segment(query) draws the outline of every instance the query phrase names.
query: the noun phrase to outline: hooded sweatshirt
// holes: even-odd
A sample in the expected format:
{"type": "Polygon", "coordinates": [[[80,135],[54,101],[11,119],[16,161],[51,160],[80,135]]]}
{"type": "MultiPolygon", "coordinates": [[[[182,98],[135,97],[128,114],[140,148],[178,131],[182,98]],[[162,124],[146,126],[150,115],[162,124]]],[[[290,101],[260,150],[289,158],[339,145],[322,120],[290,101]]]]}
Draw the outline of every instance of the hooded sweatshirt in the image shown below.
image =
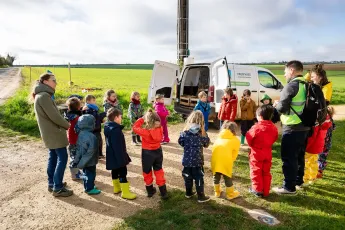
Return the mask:
{"type": "Polygon", "coordinates": [[[66,131],[69,127],[69,124],[63,117],[60,113],[55,103],[51,97],[54,94],[55,90],[47,85],[42,83],[38,83],[34,90],[35,97],[34,108],[37,121],[42,138],[45,145],[48,149],[56,149],[65,147],[68,145],[68,141],[66,131]]]}
{"type": "Polygon", "coordinates": [[[185,167],[202,167],[203,165],[203,147],[208,147],[209,145],[210,140],[208,136],[203,137],[201,134],[201,128],[199,124],[191,124],[189,130],[182,132],[181,133],[178,142],[184,149],[183,155],[182,164],[185,167]]]}
{"type": "Polygon", "coordinates": [[[79,117],[77,125],[80,130],[80,131],[78,136],[76,158],[75,156],[74,164],[78,164],[77,165],[78,168],[82,169],[86,167],[95,166],[98,162],[98,142],[96,137],[93,133],[93,132],[95,125],[95,119],[92,115],[88,114],[80,117],[79,117]]]}

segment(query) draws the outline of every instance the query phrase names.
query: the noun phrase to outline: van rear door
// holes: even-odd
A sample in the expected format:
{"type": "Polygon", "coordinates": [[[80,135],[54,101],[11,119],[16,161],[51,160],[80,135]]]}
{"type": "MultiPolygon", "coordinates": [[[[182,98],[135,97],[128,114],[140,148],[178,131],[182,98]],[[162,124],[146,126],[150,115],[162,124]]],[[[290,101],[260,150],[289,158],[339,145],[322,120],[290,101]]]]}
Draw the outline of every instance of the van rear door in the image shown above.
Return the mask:
{"type": "Polygon", "coordinates": [[[177,82],[179,74],[179,66],[175,64],[162,61],[156,60],[154,64],[154,68],[153,68],[151,80],[148,92],[148,98],[146,102],[151,103],[155,101],[155,96],[158,94],[163,94],[164,96],[164,103],[167,105],[171,105],[172,101],[173,88],[174,86],[177,82]]]}
{"type": "Polygon", "coordinates": [[[212,77],[211,77],[214,87],[214,95],[215,111],[219,113],[219,111],[224,93],[224,89],[231,86],[230,83],[230,78],[228,70],[227,62],[226,57],[219,59],[211,63],[211,71],[212,77]]]}

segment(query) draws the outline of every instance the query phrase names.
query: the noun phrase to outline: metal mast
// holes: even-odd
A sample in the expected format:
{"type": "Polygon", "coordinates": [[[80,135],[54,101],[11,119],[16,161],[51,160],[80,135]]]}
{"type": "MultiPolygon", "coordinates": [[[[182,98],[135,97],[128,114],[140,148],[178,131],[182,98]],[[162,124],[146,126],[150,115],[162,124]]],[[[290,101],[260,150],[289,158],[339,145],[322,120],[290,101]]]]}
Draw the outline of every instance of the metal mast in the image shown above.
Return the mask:
{"type": "Polygon", "coordinates": [[[189,37],[188,33],[189,29],[189,0],[178,0],[177,24],[177,57],[178,63],[182,68],[184,58],[189,56],[189,46],[188,41],[189,43],[189,37]]]}

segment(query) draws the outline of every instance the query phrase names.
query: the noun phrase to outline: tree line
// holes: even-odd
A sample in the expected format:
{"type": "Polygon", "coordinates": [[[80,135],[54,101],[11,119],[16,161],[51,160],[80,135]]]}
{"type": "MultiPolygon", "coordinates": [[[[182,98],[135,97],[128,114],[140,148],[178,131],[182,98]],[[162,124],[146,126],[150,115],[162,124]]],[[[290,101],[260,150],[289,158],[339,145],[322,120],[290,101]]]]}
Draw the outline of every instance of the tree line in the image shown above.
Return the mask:
{"type": "Polygon", "coordinates": [[[0,54],[0,67],[2,67],[13,66],[13,62],[17,59],[16,58],[15,56],[11,56],[10,54],[7,54],[7,56],[1,56],[0,54]]]}

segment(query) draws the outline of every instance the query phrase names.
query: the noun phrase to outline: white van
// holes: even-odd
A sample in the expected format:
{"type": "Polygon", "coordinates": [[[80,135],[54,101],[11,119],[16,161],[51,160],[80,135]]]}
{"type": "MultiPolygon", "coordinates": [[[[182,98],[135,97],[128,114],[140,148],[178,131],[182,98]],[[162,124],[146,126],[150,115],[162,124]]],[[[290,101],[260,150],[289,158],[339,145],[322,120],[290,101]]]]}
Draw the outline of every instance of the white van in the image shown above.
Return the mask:
{"type": "MultiPolygon", "coordinates": [[[[211,106],[211,111],[209,120],[214,122],[215,127],[219,129],[219,122],[217,115],[222,101],[221,99],[224,94],[223,90],[228,87],[231,87],[240,100],[244,90],[248,89],[252,92],[251,97],[259,106],[262,95],[267,94],[274,100],[279,100],[280,95],[283,85],[274,74],[267,69],[255,66],[228,64],[226,58],[222,58],[210,63],[198,63],[185,65],[180,73],[178,65],[171,63],[155,60],[148,96],[148,103],[152,103],[155,99],[155,94],[163,94],[165,97],[165,104],[170,105],[174,102],[174,110],[186,117],[192,112],[198,100],[197,96],[200,91],[205,91],[208,95],[208,100],[211,106]],[[173,97],[173,91],[175,91],[175,95],[173,97]]],[[[237,118],[240,118],[240,107],[238,102],[237,118]]]]}

